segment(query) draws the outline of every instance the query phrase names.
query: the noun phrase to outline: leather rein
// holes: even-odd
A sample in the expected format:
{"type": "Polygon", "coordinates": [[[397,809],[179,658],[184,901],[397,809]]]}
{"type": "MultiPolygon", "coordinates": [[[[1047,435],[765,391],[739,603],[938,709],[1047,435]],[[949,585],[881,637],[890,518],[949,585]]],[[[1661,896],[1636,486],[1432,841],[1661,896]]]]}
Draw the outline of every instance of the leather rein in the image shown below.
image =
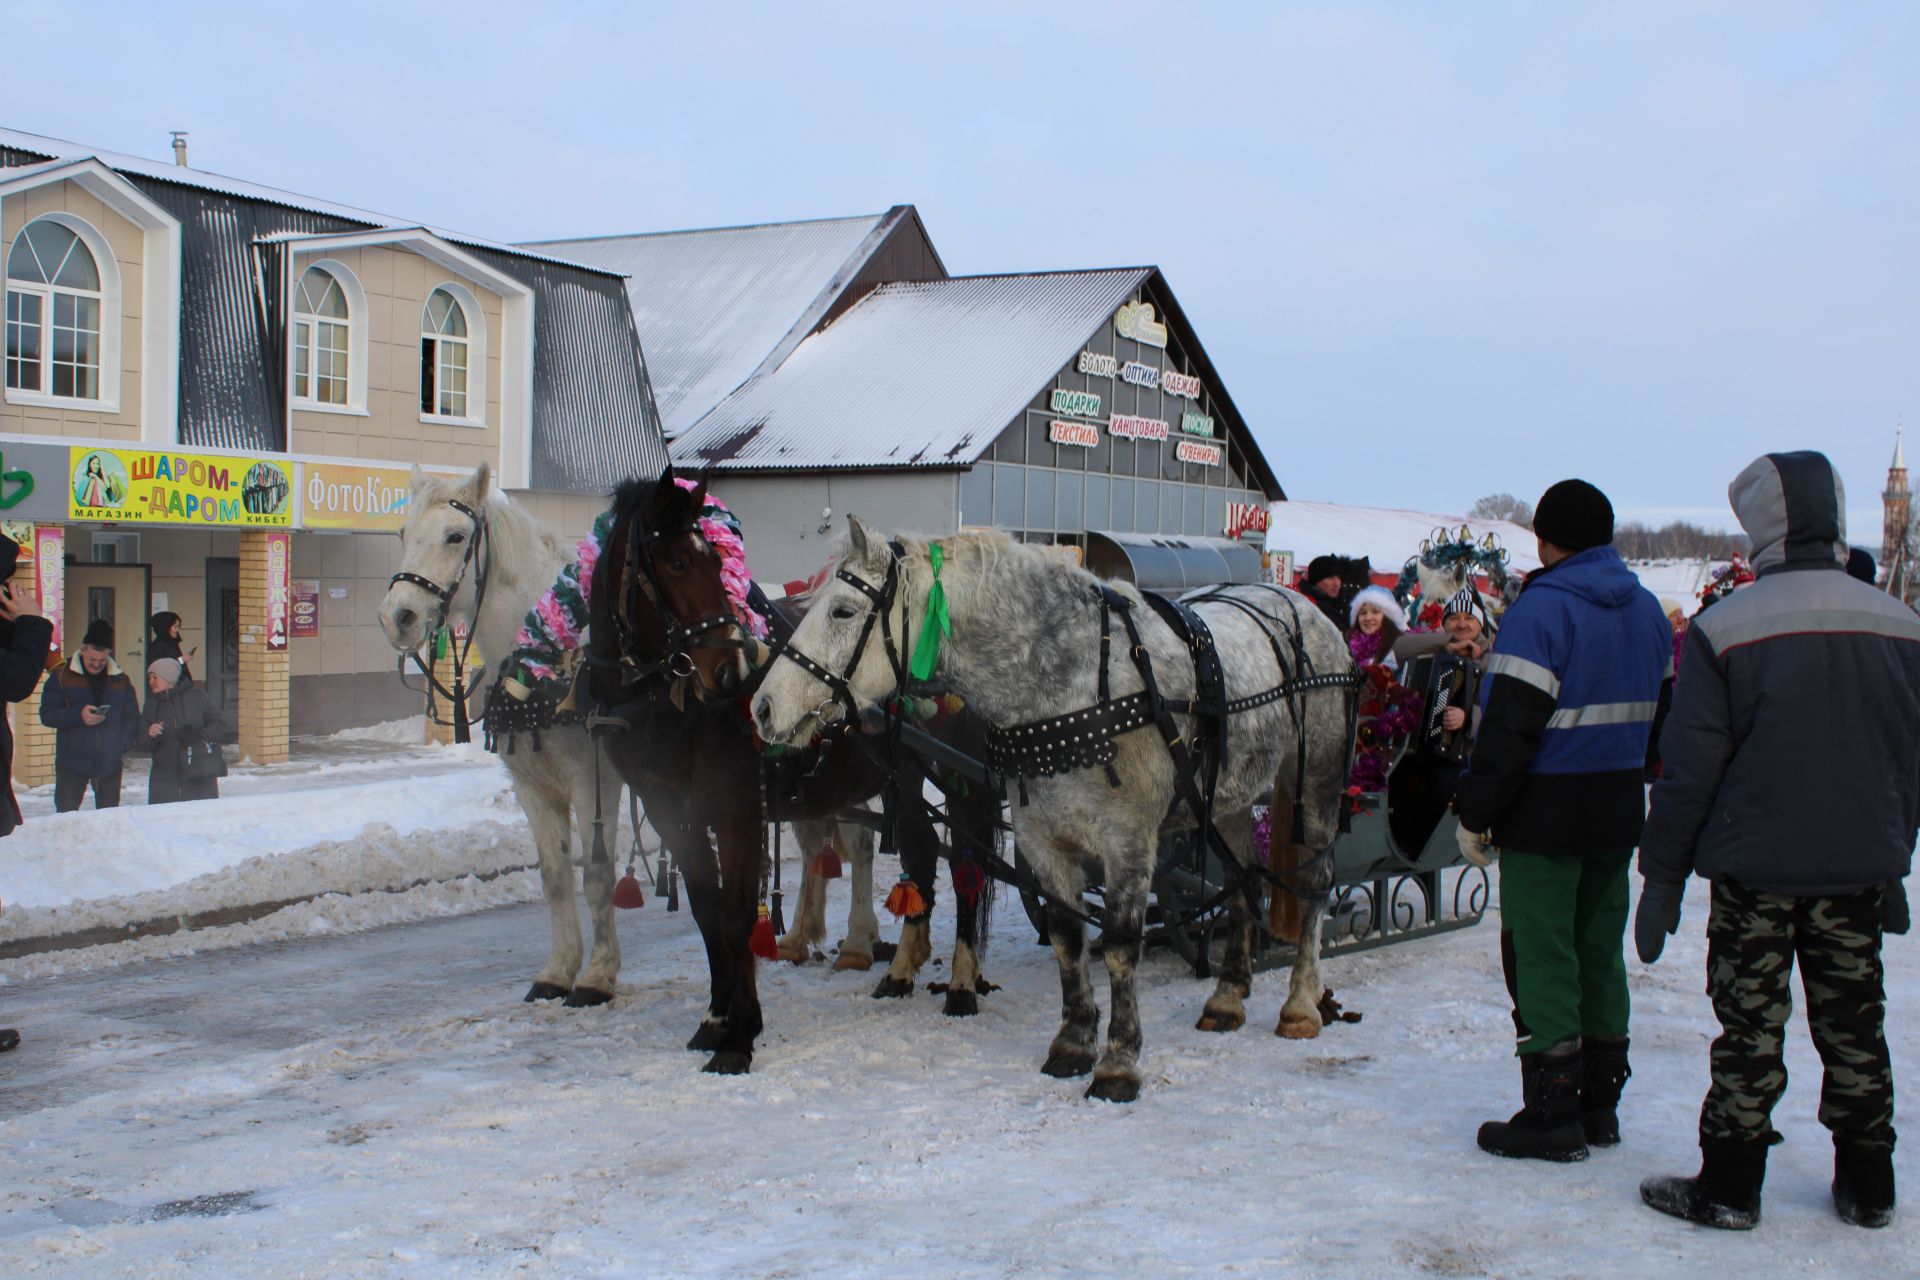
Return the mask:
{"type": "MultiPolygon", "coordinates": [[[[436,636],[447,627],[451,601],[464,584],[470,570],[474,572],[474,617],[476,622],[483,604],[491,574],[492,550],[489,521],[483,512],[457,499],[448,498],[446,504],[469,519],[471,527],[462,558],[452,582],[444,587],[423,575],[403,570],[391,576],[389,588],[404,582],[422,588],[437,598],[437,612],[428,636],[436,636]]],[[[471,742],[470,696],[478,686],[484,672],[476,672],[470,685],[465,678],[465,666],[475,639],[476,626],[469,625],[464,642],[453,649],[453,687],[443,685],[418,651],[398,656],[397,665],[402,683],[406,684],[406,662],[410,656],[425,680],[430,703],[434,692],[451,702],[455,743],[471,742]]],[[[436,723],[449,723],[439,720],[430,704],[427,713],[436,723]]]]}

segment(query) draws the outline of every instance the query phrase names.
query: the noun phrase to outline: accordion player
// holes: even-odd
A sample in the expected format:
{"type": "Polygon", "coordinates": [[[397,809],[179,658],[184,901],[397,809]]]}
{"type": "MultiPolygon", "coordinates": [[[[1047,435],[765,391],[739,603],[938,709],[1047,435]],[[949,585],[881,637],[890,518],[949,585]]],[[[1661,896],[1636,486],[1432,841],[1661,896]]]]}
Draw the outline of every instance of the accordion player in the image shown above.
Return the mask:
{"type": "Polygon", "coordinates": [[[1464,765],[1470,753],[1472,737],[1472,720],[1483,673],[1480,667],[1470,660],[1451,653],[1442,652],[1417,657],[1409,661],[1403,682],[1423,695],[1424,703],[1420,728],[1412,744],[1415,749],[1447,764],[1464,765]],[[1459,730],[1449,731],[1441,724],[1445,711],[1457,707],[1467,714],[1467,724],[1459,730]]]}

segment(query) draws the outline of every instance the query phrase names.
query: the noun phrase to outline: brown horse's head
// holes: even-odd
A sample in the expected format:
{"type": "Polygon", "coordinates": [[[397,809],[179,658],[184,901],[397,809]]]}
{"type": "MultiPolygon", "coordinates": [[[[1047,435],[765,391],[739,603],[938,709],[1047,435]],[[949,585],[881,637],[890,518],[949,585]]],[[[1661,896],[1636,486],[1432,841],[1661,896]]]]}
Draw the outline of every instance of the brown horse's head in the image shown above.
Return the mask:
{"type": "Polygon", "coordinates": [[[703,537],[697,522],[706,500],[706,481],[689,491],[676,483],[671,468],[658,480],[628,479],[614,497],[615,519],[594,572],[591,638],[595,654],[637,670],[660,669],[673,677],[694,676],[698,695],[704,700],[723,700],[738,695],[750,671],[744,646],[746,635],[726,592],[721,575],[722,554],[703,537]]]}

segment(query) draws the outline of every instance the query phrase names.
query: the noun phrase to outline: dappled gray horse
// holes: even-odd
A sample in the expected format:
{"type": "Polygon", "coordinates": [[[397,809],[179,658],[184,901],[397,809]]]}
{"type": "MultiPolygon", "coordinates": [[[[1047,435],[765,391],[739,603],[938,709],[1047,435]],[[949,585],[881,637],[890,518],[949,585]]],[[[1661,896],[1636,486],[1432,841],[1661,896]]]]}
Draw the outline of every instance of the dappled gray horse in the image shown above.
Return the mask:
{"type": "MultiPolygon", "coordinates": [[[[1141,1036],[1134,978],[1161,830],[1193,825],[1191,816],[1175,806],[1178,778],[1162,735],[1148,723],[1114,736],[1111,770],[1093,766],[1025,780],[1012,814],[1016,840],[1048,896],[1048,924],[1063,986],[1063,1021],[1041,1070],[1063,1078],[1094,1073],[1088,1095],[1122,1102],[1138,1097],[1141,1036]],[[1098,1023],[1082,923],[1064,904],[1078,904],[1089,866],[1103,874],[1111,1014],[1105,1051],[1095,1058],[1098,1023]]],[[[1094,575],[997,533],[966,533],[937,540],[944,560],[938,576],[952,630],[939,652],[936,676],[990,722],[1005,729],[1100,706],[1103,648],[1109,695],[1118,700],[1143,689],[1121,621],[1107,616],[1110,646],[1101,641],[1106,604],[1094,575]]],[[[834,682],[856,703],[879,703],[894,692],[906,658],[920,642],[936,580],[928,541],[911,535],[890,541],[852,518],[841,548],[841,575],[826,583],[791,642],[797,657],[775,663],[752,707],[765,739],[798,744],[846,712],[834,682]]],[[[1304,1039],[1320,1031],[1318,951],[1331,865],[1305,856],[1331,847],[1349,760],[1347,696],[1328,689],[1266,702],[1228,717],[1214,821],[1243,867],[1254,865],[1250,806],[1271,794],[1278,813],[1299,807],[1303,846],[1273,860],[1276,867],[1306,863],[1288,881],[1306,903],[1301,938],[1277,1032],[1304,1039]]],[[[1352,662],[1338,630],[1301,597],[1269,587],[1237,587],[1198,605],[1222,660],[1228,699],[1259,695],[1304,674],[1345,676],[1352,662]]],[[[1255,917],[1243,894],[1233,894],[1224,965],[1198,1025],[1226,1032],[1244,1025],[1255,917]]],[[[1194,666],[1187,646],[1128,586],[1112,584],[1127,601],[1165,698],[1184,702],[1195,694],[1194,666]]],[[[1192,718],[1175,717],[1190,741],[1192,718]]]]}

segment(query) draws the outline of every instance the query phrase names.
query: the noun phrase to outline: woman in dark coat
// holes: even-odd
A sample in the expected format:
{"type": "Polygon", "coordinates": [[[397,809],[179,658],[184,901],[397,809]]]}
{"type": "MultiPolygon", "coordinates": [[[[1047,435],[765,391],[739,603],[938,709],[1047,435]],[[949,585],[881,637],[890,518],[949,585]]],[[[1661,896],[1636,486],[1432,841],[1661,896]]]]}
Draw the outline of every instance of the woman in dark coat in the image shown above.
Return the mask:
{"type": "Polygon", "coordinates": [[[155,756],[149,780],[149,804],[218,798],[217,779],[188,779],[184,775],[188,742],[196,736],[215,742],[229,733],[220,712],[203,687],[182,682],[180,662],[170,657],[153,660],[148,667],[149,696],[142,718],[139,746],[155,756]]]}
{"type": "Polygon", "coordinates": [[[175,659],[181,666],[181,674],[177,683],[188,685],[195,683],[190,668],[190,662],[197,650],[183,652],[180,616],[170,610],[154,613],[150,620],[151,637],[148,642],[147,653],[148,662],[163,658],[175,659]]]}
{"type": "MultiPolygon", "coordinates": [[[[47,665],[53,635],[50,621],[38,615],[38,602],[31,590],[16,593],[10,582],[16,568],[19,545],[0,535],[0,704],[17,702],[30,698],[47,665]]],[[[21,814],[10,788],[13,745],[11,726],[0,705],[0,788],[0,836],[8,835],[20,824],[21,814]]],[[[0,1026],[0,1053],[17,1047],[21,1040],[17,1030],[0,1026]]]]}

